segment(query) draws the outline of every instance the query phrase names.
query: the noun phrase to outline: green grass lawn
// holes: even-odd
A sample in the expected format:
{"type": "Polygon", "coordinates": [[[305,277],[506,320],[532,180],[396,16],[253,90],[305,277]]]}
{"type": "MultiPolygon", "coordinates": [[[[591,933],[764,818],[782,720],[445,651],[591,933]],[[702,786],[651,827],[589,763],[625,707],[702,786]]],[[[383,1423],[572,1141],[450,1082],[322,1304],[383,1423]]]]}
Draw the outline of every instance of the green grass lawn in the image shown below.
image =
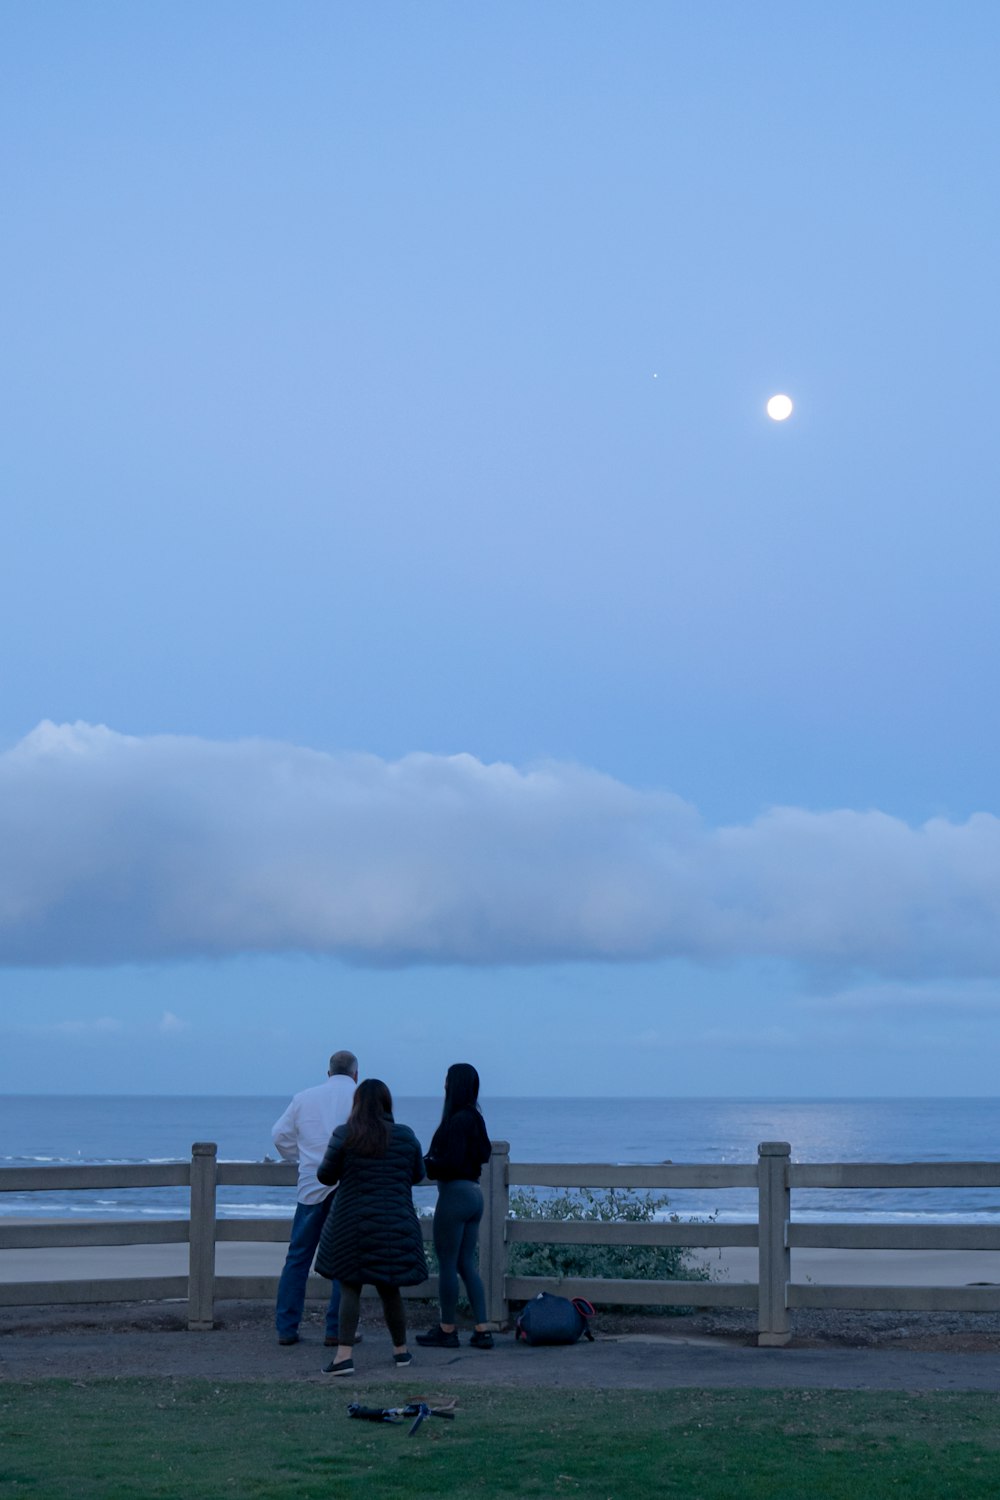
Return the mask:
{"type": "MultiPolygon", "coordinates": [[[[428,1420],[411,1439],[403,1427],[372,1425],[347,1418],[348,1401],[395,1405],[405,1399],[400,1387],[186,1381],[120,1379],[84,1382],[54,1381],[0,1384],[0,1497],[51,1497],[57,1500],[124,1500],[129,1497],[213,1500],[226,1496],[329,1500],[355,1496],[383,1500],[437,1496],[582,1496],[619,1500],[658,1495],[740,1500],[832,1497],[854,1500],[996,1497],[1000,1492],[1000,1395],[726,1391],[620,1392],[463,1389],[457,1421],[428,1420]]],[[[432,1400],[450,1394],[440,1389],[424,1393],[432,1400]]]]}

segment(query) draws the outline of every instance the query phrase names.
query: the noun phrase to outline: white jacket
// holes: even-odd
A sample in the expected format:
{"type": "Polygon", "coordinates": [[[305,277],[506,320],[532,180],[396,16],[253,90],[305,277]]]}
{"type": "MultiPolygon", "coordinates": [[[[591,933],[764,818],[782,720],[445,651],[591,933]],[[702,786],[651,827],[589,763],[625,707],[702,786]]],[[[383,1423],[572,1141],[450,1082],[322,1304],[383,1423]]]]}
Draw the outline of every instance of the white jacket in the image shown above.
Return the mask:
{"type": "Polygon", "coordinates": [[[336,1075],[317,1086],[303,1090],[294,1096],[288,1107],[273,1127],[272,1136],[278,1152],[285,1161],[298,1165],[298,1202],[312,1205],[322,1201],[335,1189],[320,1184],[316,1176],[316,1169],[323,1157],[333,1129],[346,1122],[350,1113],[356,1085],[353,1079],[345,1075],[336,1075]]]}

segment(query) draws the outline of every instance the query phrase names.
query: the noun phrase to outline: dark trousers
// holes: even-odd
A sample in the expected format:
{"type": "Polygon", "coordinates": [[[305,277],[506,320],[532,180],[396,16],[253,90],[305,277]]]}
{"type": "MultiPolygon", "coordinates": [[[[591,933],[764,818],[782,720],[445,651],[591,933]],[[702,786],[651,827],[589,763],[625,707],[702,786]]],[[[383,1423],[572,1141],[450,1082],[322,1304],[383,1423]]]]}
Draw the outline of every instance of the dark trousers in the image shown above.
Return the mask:
{"type": "MultiPolygon", "coordinates": [[[[405,1312],[400,1288],[382,1283],[373,1283],[382,1304],[383,1315],[393,1343],[397,1347],[405,1346],[407,1340],[405,1312]]],[[[360,1309],[360,1300],[363,1283],[341,1282],[340,1325],[340,1345],[354,1346],[360,1309]]]]}
{"type": "MultiPolygon", "coordinates": [[[[307,1280],[325,1223],[334,1200],[334,1194],[330,1192],[324,1200],[315,1204],[298,1203],[292,1223],[288,1252],[278,1287],[275,1322],[279,1338],[296,1334],[303,1314],[307,1280]]],[[[333,1280],[326,1315],[326,1337],[339,1337],[340,1284],[333,1280]]]]}
{"type": "Polygon", "coordinates": [[[439,1265],[439,1292],[442,1324],[454,1324],[459,1290],[459,1276],[464,1283],[476,1324],[485,1323],[485,1295],[477,1264],[478,1234],[484,1206],[482,1191],[478,1184],[467,1180],[440,1182],[433,1224],[434,1246],[439,1265]]]}

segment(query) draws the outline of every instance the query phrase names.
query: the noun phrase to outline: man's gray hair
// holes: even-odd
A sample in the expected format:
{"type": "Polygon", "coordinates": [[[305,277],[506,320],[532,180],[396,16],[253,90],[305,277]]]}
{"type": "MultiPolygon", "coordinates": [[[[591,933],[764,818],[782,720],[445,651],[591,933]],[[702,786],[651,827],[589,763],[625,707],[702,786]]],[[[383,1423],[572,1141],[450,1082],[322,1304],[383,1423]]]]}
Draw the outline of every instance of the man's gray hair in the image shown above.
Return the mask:
{"type": "Polygon", "coordinates": [[[358,1059],[351,1051],[341,1050],[331,1055],[329,1062],[329,1076],[352,1076],[358,1072],[358,1059]]]}

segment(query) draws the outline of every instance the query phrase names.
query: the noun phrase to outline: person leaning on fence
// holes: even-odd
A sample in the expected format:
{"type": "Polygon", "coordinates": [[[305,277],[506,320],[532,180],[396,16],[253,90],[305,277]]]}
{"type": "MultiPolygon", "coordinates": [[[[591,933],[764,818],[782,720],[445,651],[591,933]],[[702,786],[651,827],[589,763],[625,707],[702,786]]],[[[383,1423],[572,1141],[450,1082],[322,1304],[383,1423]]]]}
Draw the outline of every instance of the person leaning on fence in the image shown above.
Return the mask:
{"type": "Polygon", "coordinates": [[[411,1364],[406,1339],[406,1320],[400,1288],[421,1283],[428,1277],[421,1228],[413,1203],[412,1189],[424,1176],[422,1149],[413,1131],[393,1120],[391,1094],[384,1081],[368,1078],[358,1086],[348,1122],[334,1131],[317,1173],[319,1181],[330,1186],[339,1184],[332,1211],[322,1233],[315,1266],[320,1275],[336,1279],[341,1284],[340,1339],[335,1358],[322,1371],[337,1377],[354,1375],[353,1354],[362,1285],[373,1284],[381,1300],[384,1318],[392,1339],[396,1366],[411,1364]]]}
{"type": "Polygon", "coordinates": [[[478,1102],[480,1080],[477,1070],[469,1063],[455,1063],[447,1070],[442,1118],[432,1140],[426,1160],[427,1176],[438,1182],[438,1197],[433,1223],[434,1245],[439,1264],[440,1321],[437,1327],[415,1336],[418,1344],[427,1347],[456,1348],[460,1345],[455,1322],[460,1278],[464,1284],[476,1322],[469,1344],[479,1349],[493,1348],[493,1338],[487,1326],[484,1289],[477,1265],[478,1234],[485,1204],[479,1183],[483,1166],[491,1157],[492,1145],[478,1102]]]}
{"type": "MultiPolygon", "coordinates": [[[[298,1197],[285,1264],[279,1282],[276,1306],[276,1328],[280,1345],[295,1345],[299,1340],[299,1327],[303,1313],[308,1276],[333,1200],[332,1188],[320,1183],[315,1173],[335,1128],[348,1120],[358,1078],[358,1060],[350,1051],[337,1051],[330,1057],[327,1081],[297,1093],[272,1129],[273,1140],[282,1159],[298,1166],[298,1197]]],[[[340,1286],[335,1280],[331,1288],[325,1323],[325,1345],[336,1346],[339,1340],[340,1286]]]]}

